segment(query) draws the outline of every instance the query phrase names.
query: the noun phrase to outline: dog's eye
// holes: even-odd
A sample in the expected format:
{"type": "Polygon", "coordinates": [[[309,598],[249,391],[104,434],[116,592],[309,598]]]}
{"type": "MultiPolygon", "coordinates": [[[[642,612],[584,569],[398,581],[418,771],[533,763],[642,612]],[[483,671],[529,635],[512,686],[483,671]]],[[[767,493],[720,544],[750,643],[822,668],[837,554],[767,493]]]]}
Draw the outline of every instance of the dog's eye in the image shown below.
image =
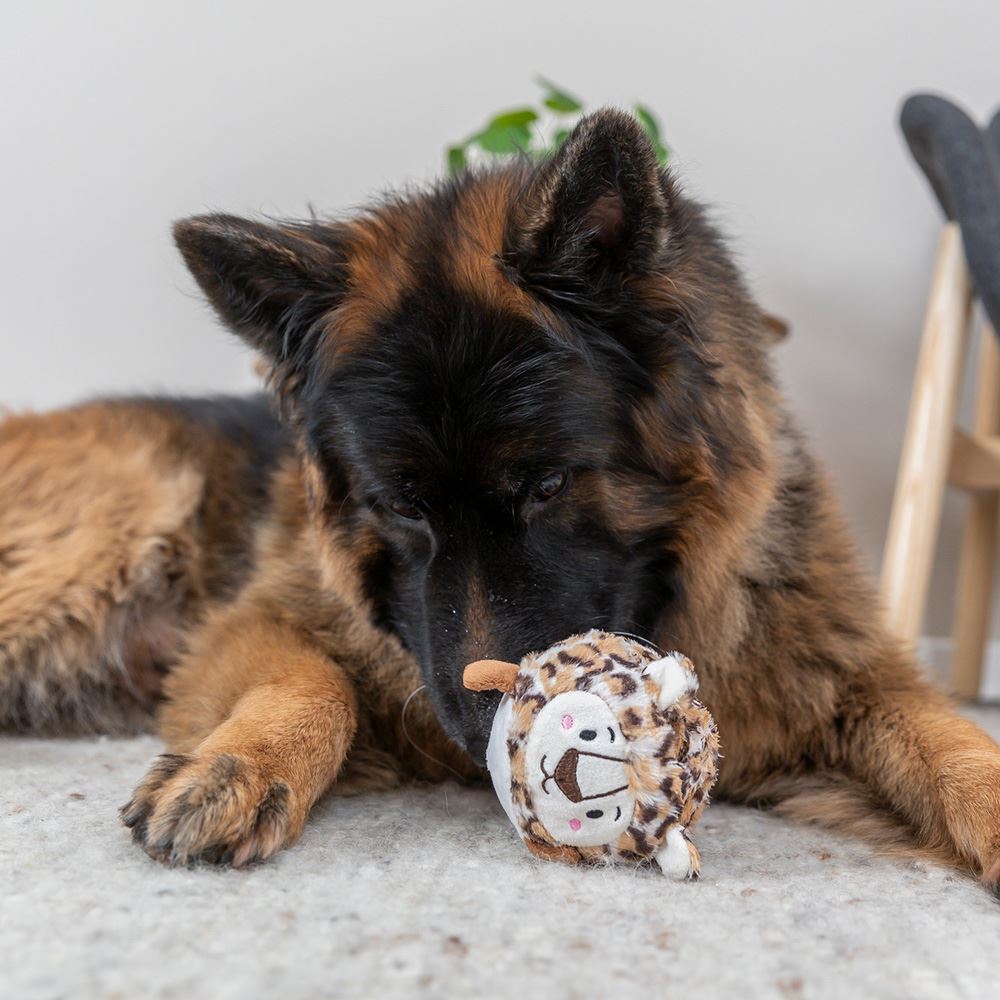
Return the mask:
{"type": "Polygon", "coordinates": [[[537,502],[542,502],[553,498],[563,491],[569,478],[565,470],[551,472],[535,484],[533,491],[533,499],[537,502]]]}
{"type": "Polygon", "coordinates": [[[417,504],[411,501],[403,499],[398,499],[389,504],[391,511],[401,517],[408,520],[420,520],[423,516],[423,512],[417,504]]]}

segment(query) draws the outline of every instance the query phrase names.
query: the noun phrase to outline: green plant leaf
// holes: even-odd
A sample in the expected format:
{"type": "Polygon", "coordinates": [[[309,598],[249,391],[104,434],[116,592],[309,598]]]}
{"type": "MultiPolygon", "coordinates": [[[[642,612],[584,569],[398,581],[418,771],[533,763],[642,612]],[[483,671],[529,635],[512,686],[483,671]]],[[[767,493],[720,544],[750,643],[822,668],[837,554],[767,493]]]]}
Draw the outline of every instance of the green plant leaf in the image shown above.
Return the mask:
{"type": "Polygon", "coordinates": [[[491,124],[486,130],[474,137],[472,141],[479,145],[486,152],[496,154],[512,154],[521,151],[527,151],[531,145],[532,136],[530,128],[526,125],[499,125],[491,124]]]}
{"type": "Polygon", "coordinates": [[[634,108],[635,114],[652,140],[660,141],[660,133],[659,124],[654,114],[646,107],[640,104],[636,104],[634,108]]]}
{"type": "MultiPolygon", "coordinates": [[[[452,177],[468,167],[469,149],[473,148],[487,158],[524,153],[536,158],[542,158],[553,154],[564,144],[571,131],[573,119],[567,116],[577,115],[584,110],[582,101],[543,77],[537,77],[536,82],[544,91],[542,103],[546,108],[560,116],[551,126],[562,123],[567,127],[557,127],[549,140],[539,127],[540,115],[536,109],[529,107],[518,107],[496,114],[479,132],[446,149],[447,168],[452,177]]],[[[659,120],[647,105],[636,103],[634,113],[648,137],[660,166],[666,166],[671,153],[662,138],[659,120]]],[[[550,118],[546,123],[545,133],[549,133],[550,118]]]]}
{"type": "Polygon", "coordinates": [[[546,91],[542,103],[549,109],[562,114],[577,113],[583,111],[583,105],[581,101],[556,85],[542,77],[537,77],[537,83],[546,91]]]}
{"type": "Polygon", "coordinates": [[[454,176],[466,169],[467,161],[464,145],[457,145],[450,147],[447,151],[447,164],[449,175],[454,176]]]}
{"type": "Polygon", "coordinates": [[[661,136],[659,122],[653,113],[644,105],[636,104],[634,108],[635,115],[643,127],[650,140],[660,166],[665,166],[669,159],[669,150],[663,142],[661,136]]]}
{"type": "Polygon", "coordinates": [[[495,128],[515,128],[527,126],[538,120],[538,113],[529,107],[505,112],[494,117],[487,125],[487,130],[495,128]]]}

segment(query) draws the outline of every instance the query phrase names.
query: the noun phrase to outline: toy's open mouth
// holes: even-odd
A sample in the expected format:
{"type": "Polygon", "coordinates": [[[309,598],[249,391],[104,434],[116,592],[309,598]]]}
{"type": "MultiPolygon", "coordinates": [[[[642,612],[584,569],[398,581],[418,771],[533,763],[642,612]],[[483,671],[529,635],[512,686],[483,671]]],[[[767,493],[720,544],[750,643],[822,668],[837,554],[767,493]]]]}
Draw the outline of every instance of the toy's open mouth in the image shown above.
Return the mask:
{"type": "Polygon", "coordinates": [[[544,766],[548,755],[543,755],[539,765],[543,775],[542,790],[549,795],[548,782],[553,779],[557,787],[568,800],[574,803],[606,797],[627,790],[628,784],[614,784],[624,778],[625,759],[571,748],[563,753],[553,771],[549,773],[544,766]]]}

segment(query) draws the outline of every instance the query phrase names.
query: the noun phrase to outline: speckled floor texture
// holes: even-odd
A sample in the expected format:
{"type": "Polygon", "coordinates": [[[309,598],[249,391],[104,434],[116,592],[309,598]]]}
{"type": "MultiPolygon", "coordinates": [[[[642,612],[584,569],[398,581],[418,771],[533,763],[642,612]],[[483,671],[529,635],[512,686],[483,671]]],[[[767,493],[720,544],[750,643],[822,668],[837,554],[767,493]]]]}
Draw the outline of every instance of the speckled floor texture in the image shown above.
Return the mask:
{"type": "MultiPolygon", "coordinates": [[[[862,845],[753,810],[717,804],[708,811],[697,833],[705,875],[699,883],[671,884],[655,873],[629,870],[574,870],[533,860],[518,842],[491,793],[446,786],[323,802],[297,846],[251,871],[163,869],[132,846],[115,812],[160,746],[154,738],[70,741],[0,738],[0,996],[5,1000],[44,998],[121,998],[506,997],[593,998],[829,997],[1000,998],[1000,904],[965,877],[930,865],[880,860],[862,845]]],[[[971,712],[996,735],[1000,734],[1000,707],[971,712]]]]}

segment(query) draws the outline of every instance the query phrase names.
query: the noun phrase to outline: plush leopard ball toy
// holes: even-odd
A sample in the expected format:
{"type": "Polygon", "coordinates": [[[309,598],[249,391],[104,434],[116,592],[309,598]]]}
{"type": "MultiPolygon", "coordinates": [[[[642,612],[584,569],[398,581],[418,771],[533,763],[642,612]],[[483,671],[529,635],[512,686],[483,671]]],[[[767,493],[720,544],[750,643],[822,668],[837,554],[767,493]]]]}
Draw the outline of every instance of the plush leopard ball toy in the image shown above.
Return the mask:
{"type": "Polygon", "coordinates": [[[472,690],[500,690],[505,693],[494,719],[487,755],[488,766],[499,800],[529,849],[538,856],[568,862],[647,861],[653,858],[664,873],[675,878],[694,878],[700,871],[700,857],[688,833],[703,811],[716,778],[720,743],[713,718],[694,697],[698,684],[691,662],[679,653],[661,654],[646,643],[622,635],[593,630],[526,657],[518,665],[494,660],[477,661],[466,668],[463,683],[472,690]]]}

